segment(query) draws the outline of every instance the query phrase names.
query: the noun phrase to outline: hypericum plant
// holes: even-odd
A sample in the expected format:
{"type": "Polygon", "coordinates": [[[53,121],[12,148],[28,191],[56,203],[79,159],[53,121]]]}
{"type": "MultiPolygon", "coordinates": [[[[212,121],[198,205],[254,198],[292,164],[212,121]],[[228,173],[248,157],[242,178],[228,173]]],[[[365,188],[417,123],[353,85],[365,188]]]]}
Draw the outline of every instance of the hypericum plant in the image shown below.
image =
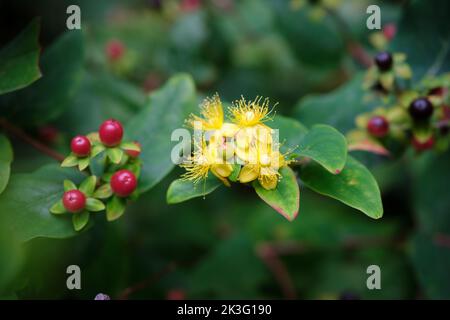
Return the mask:
{"type": "Polygon", "coordinates": [[[141,151],[140,143],[134,142],[122,142],[124,131],[122,125],[119,121],[111,119],[102,123],[98,131],[84,136],[78,135],[71,140],[71,154],[65,158],[61,165],[63,167],[76,167],[88,176],[78,187],[70,180],[64,180],[64,193],[62,198],[50,208],[50,212],[56,214],[71,213],[74,228],[78,231],[85,227],[89,221],[90,213],[106,210],[106,217],[108,221],[116,220],[124,213],[127,199],[135,199],[138,195],[136,190],[140,173],[141,162],[138,157],[141,151]]]}
{"type": "Polygon", "coordinates": [[[299,208],[299,184],[293,168],[299,173],[302,182],[314,190],[337,199],[364,212],[375,219],[381,217],[382,209],[379,191],[375,181],[366,168],[351,157],[347,158],[347,147],[345,139],[341,134],[331,127],[323,125],[317,125],[308,130],[297,121],[279,116],[275,116],[273,109],[269,107],[269,100],[259,97],[249,101],[243,97],[232,103],[225,115],[220,97],[217,94],[211,98],[206,98],[200,107],[200,115],[191,115],[186,121],[189,127],[194,129],[193,152],[184,156],[179,165],[187,171],[180,178],[172,183],[168,190],[167,197],[168,203],[177,203],[212,192],[221,184],[230,187],[233,182],[251,186],[262,199],[290,221],[297,216],[299,208]]]}
{"type": "Polygon", "coordinates": [[[375,66],[369,69],[366,75],[365,88],[382,94],[383,98],[383,104],[372,111],[361,115],[356,118],[357,129],[349,132],[347,136],[351,148],[370,151],[381,154],[387,154],[391,151],[404,150],[408,145],[412,145],[416,151],[420,152],[429,149],[446,150],[450,142],[448,133],[450,124],[450,98],[449,94],[450,82],[450,74],[445,74],[441,76],[424,78],[418,83],[402,82],[402,80],[411,78],[412,73],[405,61],[406,55],[392,55],[386,51],[375,55],[375,66]]]}

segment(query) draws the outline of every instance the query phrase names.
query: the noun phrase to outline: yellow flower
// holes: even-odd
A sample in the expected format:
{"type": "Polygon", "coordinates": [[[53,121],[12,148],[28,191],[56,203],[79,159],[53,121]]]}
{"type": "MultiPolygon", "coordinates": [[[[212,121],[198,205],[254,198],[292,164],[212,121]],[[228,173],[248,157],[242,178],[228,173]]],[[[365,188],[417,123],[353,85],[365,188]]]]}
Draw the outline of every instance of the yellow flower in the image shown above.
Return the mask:
{"type": "Polygon", "coordinates": [[[267,98],[262,101],[262,97],[258,97],[251,101],[246,101],[244,97],[241,97],[241,99],[234,102],[231,108],[229,108],[231,120],[240,127],[250,127],[264,122],[271,119],[269,116],[271,110],[269,110],[269,101],[267,98]]]}
{"type": "Polygon", "coordinates": [[[251,154],[251,148],[256,148],[259,150],[271,150],[273,141],[272,136],[272,129],[267,126],[263,124],[259,124],[252,127],[247,127],[240,129],[237,133],[235,137],[236,146],[235,153],[240,159],[244,161],[248,161],[251,154]]]}
{"type": "Polygon", "coordinates": [[[199,127],[195,123],[201,123],[201,129],[205,130],[205,131],[221,129],[224,119],[224,115],[222,105],[222,103],[217,93],[211,98],[206,98],[200,106],[201,110],[201,117],[196,115],[192,114],[191,115],[187,122],[191,127],[195,128],[199,127]]]}
{"type": "Polygon", "coordinates": [[[182,175],[182,179],[193,181],[195,184],[207,178],[210,171],[226,185],[231,186],[226,178],[232,173],[233,169],[232,165],[224,160],[221,156],[220,152],[221,145],[214,143],[207,145],[205,141],[202,141],[197,147],[193,154],[194,155],[187,160],[190,160],[180,165],[182,167],[187,171],[182,175]]]}
{"type": "Polygon", "coordinates": [[[276,188],[280,175],[278,171],[279,168],[288,165],[283,155],[280,154],[279,151],[274,151],[270,149],[251,147],[247,164],[242,167],[239,176],[239,181],[242,183],[250,182],[257,179],[263,188],[267,190],[271,190],[276,188]]]}

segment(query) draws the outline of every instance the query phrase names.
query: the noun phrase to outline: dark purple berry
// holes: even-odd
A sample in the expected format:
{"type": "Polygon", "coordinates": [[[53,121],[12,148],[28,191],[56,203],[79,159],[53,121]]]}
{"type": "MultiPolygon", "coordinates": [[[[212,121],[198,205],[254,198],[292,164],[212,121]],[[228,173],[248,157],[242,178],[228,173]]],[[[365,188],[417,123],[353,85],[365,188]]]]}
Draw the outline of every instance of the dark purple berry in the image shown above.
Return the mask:
{"type": "Polygon", "coordinates": [[[377,66],[380,71],[387,71],[391,69],[393,61],[391,54],[387,52],[379,52],[375,57],[375,62],[377,66]]]}
{"type": "Polygon", "coordinates": [[[418,98],[411,102],[410,106],[409,107],[409,112],[413,119],[418,120],[425,120],[429,118],[430,118],[433,113],[433,106],[430,101],[426,98],[421,97],[423,98],[418,98]]]}
{"type": "Polygon", "coordinates": [[[111,297],[110,299],[109,295],[101,293],[100,293],[96,295],[94,299],[95,300],[111,300],[111,297]]]}

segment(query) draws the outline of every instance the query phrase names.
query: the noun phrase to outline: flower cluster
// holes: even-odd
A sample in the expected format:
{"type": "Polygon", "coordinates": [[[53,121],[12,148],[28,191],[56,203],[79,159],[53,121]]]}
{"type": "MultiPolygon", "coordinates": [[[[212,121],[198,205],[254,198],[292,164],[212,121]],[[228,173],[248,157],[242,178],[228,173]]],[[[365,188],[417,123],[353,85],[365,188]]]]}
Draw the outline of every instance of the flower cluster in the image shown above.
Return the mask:
{"type": "Polygon", "coordinates": [[[190,127],[194,129],[194,152],[181,165],[186,171],[182,178],[196,183],[207,178],[210,172],[228,186],[233,182],[248,183],[256,180],[264,189],[269,190],[275,189],[280,178],[279,169],[289,164],[290,160],[286,159],[286,154],[280,154],[277,132],[268,126],[266,122],[273,119],[270,116],[269,100],[258,97],[251,102],[243,98],[234,102],[228,110],[228,116],[229,122],[226,122],[222,104],[220,97],[216,95],[211,98],[206,98],[201,105],[201,116],[191,115],[187,122],[190,127]],[[197,136],[196,132],[201,132],[197,136]]]}
{"type": "Polygon", "coordinates": [[[98,131],[84,136],[78,135],[71,140],[71,153],[63,160],[61,167],[77,167],[79,171],[87,174],[87,178],[78,186],[70,180],[64,180],[64,193],[61,199],[50,208],[50,212],[54,214],[72,213],[72,220],[74,228],[78,231],[85,227],[89,221],[90,213],[106,210],[106,217],[108,221],[116,220],[124,213],[127,199],[133,199],[137,197],[137,186],[141,164],[139,157],[141,150],[139,142],[122,142],[124,131],[121,122],[111,119],[102,123],[98,131]]]}
{"type": "Polygon", "coordinates": [[[405,61],[406,57],[398,54],[393,56],[388,52],[383,52],[375,55],[375,66],[367,71],[365,88],[380,92],[380,87],[383,94],[383,105],[370,112],[361,115],[356,118],[357,129],[348,133],[349,149],[367,150],[382,154],[389,153],[388,149],[402,149],[410,143],[417,151],[432,149],[442,150],[447,149],[450,142],[450,138],[448,134],[450,123],[450,73],[435,77],[427,77],[415,84],[408,83],[402,86],[399,82],[398,77],[411,79],[412,73],[405,61]]]}

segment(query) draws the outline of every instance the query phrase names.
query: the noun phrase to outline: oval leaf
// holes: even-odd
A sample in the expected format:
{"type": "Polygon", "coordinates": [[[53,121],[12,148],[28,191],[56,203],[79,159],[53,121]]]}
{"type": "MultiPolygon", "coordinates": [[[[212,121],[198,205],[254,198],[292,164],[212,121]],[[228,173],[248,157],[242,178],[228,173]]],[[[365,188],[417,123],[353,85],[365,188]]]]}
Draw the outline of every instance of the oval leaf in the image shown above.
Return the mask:
{"type": "Polygon", "coordinates": [[[13,151],[9,141],[4,135],[0,134],[0,195],[4,190],[8,183],[10,175],[10,166],[13,159],[13,151]]]}
{"type": "Polygon", "coordinates": [[[296,152],[299,156],[303,156],[308,157],[315,161],[334,174],[341,172],[345,165],[347,157],[347,145],[345,137],[335,129],[326,125],[314,125],[311,129],[303,138],[296,152]]]}
{"type": "Polygon", "coordinates": [[[165,86],[151,95],[145,108],[127,123],[126,127],[126,131],[130,140],[140,142],[142,149],[141,157],[143,161],[139,187],[141,191],[146,191],[152,187],[171,171],[174,165],[170,158],[171,151],[174,145],[170,139],[172,131],[177,128],[182,128],[185,120],[189,115],[195,111],[197,103],[195,89],[193,81],[191,77],[187,75],[179,75],[170,79],[165,86]]]}
{"type": "Polygon", "coordinates": [[[38,65],[40,47],[39,46],[38,40],[40,25],[39,19],[35,19],[11,42],[0,50],[0,94],[2,94],[23,88],[34,82],[42,76],[38,65]]]}
{"type": "Polygon", "coordinates": [[[299,210],[300,191],[295,174],[289,167],[284,167],[279,170],[282,177],[275,190],[267,190],[260,186],[259,182],[255,181],[253,185],[258,196],[283,216],[290,221],[295,219],[299,210]]]}
{"type": "Polygon", "coordinates": [[[25,124],[31,123],[35,126],[46,123],[60,115],[71,102],[81,78],[82,74],[84,56],[83,43],[83,36],[81,30],[69,30],[60,37],[49,47],[44,50],[41,61],[42,71],[45,76],[26,88],[17,92],[10,93],[2,96],[0,102],[1,107],[18,123],[25,124]]]}
{"type": "Polygon", "coordinates": [[[16,234],[19,240],[24,241],[38,237],[65,238],[75,235],[73,227],[68,216],[53,215],[49,210],[53,205],[60,200],[64,191],[62,182],[66,179],[79,183],[81,182],[84,176],[76,170],[60,168],[58,165],[48,165],[30,174],[20,174],[12,175],[8,187],[3,194],[0,195],[0,214],[9,228],[16,234]]]}
{"type": "Polygon", "coordinates": [[[336,199],[351,207],[355,208],[363,212],[370,217],[376,219],[380,218],[383,214],[383,210],[380,191],[376,181],[368,169],[352,157],[348,156],[347,162],[345,168],[340,174],[334,175],[325,170],[322,166],[314,162],[310,162],[303,167],[300,172],[300,177],[306,186],[319,193],[336,199]]]}
{"type": "Polygon", "coordinates": [[[174,204],[178,203],[194,198],[207,195],[212,192],[219,187],[223,183],[213,175],[211,173],[205,181],[201,181],[195,184],[191,181],[184,180],[178,179],[173,181],[169,187],[167,191],[167,196],[166,196],[168,204],[174,204]]]}

